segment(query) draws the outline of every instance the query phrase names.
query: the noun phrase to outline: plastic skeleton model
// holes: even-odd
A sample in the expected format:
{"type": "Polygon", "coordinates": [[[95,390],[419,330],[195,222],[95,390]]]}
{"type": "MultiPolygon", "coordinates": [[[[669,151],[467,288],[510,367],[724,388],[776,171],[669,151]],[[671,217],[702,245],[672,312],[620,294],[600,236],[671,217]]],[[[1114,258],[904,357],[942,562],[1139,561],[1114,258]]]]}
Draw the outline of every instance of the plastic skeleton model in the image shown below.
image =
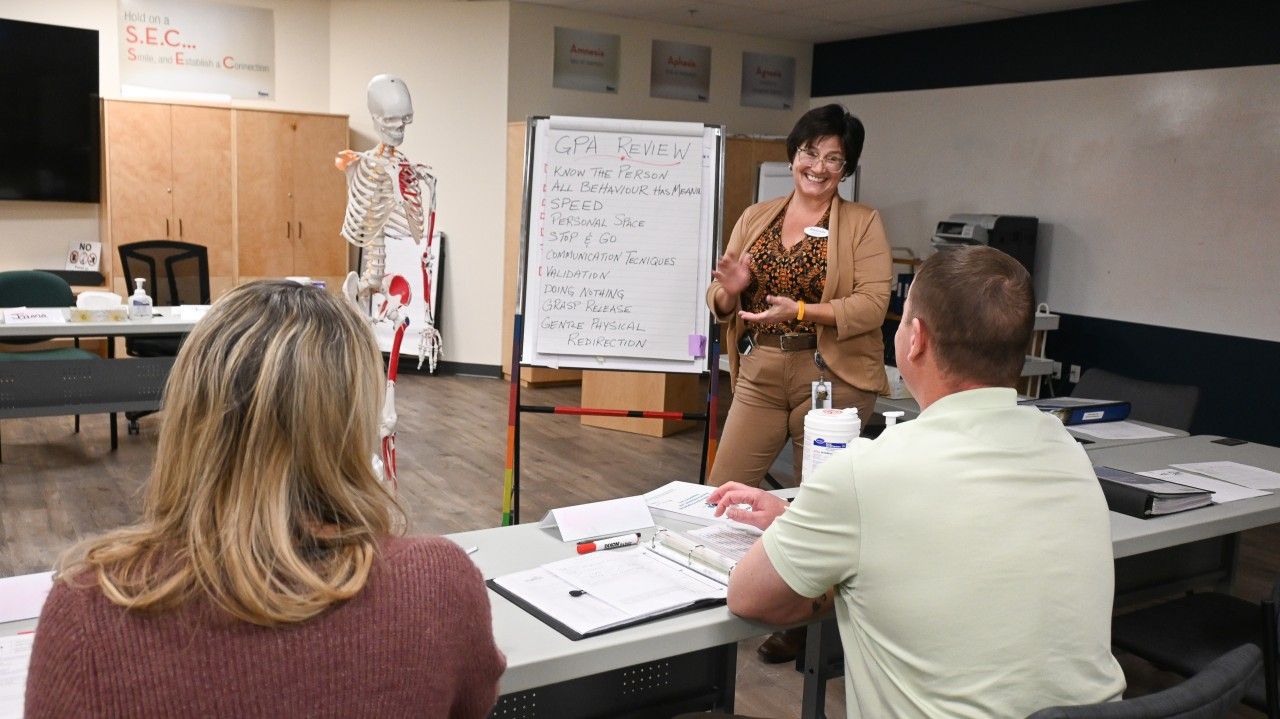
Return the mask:
{"type": "Polygon", "coordinates": [[[347,174],[348,198],[341,235],[351,244],[363,249],[362,272],[350,272],[343,285],[344,294],[362,311],[367,308],[371,323],[388,322],[395,326],[380,433],[385,476],[395,485],[395,429],[397,418],[394,405],[394,391],[401,344],[409,319],[403,310],[411,300],[411,289],[404,276],[387,274],[385,240],[410,240],[421,245],[424,234],[427,240],[422,257],[425,309],[418,347],[419,368],[425,359],[433,372],[441,350],[441,337],[433,325],[431,308],[430,253],[435,221],[436,181],[426,165],[412,162],[396,149],[403,141],[405,128],[413,119],[412,101],[403,79],[386,74],[373,77],[367,88],[368,105],[380,143],[372,150],[361,152],[345,150],[335,159],[335,165],[347,174]],[[424,210],[423,190],[430,199],[424,210]]]}

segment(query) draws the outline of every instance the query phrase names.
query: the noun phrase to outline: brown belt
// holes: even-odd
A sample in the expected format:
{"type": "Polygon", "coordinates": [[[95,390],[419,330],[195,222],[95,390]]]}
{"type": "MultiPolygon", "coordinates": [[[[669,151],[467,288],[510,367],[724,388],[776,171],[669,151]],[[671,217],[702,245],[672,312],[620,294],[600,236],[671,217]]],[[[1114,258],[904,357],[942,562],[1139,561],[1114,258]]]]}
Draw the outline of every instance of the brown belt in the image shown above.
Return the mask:
{"type": "Polygon", "coordinates": [[[778,348],[784,351],[799,351],[815,349],[817,345],[815,333],[795,333],[777,334],[759,333],[754,335],[755,345],[778,348]]]}

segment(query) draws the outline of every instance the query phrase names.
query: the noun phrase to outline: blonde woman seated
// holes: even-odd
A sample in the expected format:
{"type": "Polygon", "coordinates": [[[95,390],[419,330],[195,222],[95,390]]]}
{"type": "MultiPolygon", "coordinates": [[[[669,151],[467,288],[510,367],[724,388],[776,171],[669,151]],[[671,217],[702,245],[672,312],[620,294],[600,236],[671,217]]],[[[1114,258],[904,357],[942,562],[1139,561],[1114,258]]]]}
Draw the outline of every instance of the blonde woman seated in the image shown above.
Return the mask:
{"type": "Polygon", "coordinates": [[[383,387],[381,356],[367,323],[345,302],[316,289],[286,282],[256,282],[233,290],[197,325],[177,357],[165,394],[163,425],[141,522],[84,543],[65,556],[39,622],[26,691],[26,717],[265,716],[484,717],[492,707],[505,661],[493,642],[488,598],[478,570],[459,547],[442,537],[396,537],[404,517],[372,469],[383,387]]]}

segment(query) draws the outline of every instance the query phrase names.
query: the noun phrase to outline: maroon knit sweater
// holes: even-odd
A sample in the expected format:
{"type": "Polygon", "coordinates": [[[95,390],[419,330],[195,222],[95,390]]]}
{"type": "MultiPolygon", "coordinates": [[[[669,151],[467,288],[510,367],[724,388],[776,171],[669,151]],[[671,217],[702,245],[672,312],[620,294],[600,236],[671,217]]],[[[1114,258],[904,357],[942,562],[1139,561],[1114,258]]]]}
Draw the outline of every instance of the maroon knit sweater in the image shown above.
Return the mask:
{"type": "Polygon", "coordinates": [[[266,628],[231,619],[202,600],[159,615],[130,612],[108,601],[96,587],[80,589],[58,581],[46,600],[37,629],[26,690],[26,718],[59,717],[484,717],[492,707],[505,660],[493,640],[489,603],[480,572],[457,545],[438,536],[387,540],[364,589],[354,598],[307,622],[279,628],[266,628]]]}

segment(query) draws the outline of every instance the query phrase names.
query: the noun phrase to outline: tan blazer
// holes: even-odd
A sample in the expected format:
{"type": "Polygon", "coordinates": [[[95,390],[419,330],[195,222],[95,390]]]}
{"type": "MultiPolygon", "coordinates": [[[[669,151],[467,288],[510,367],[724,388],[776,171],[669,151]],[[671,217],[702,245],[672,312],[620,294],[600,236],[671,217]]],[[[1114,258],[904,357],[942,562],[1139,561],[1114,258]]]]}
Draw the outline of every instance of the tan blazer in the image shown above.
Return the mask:
{"type": "MultiPolygon", "coordinates": [[[[845,202],[838,195],[833,201],[830,211],[826,282],[821,300],[834,306],[837,326],[817,325],[818,348],[827,364],[839,378],[860,389],[879,394],[888,393],[888,386],[884,368],[882,329],[890,291],[891,255],[878,211],[857,203],[845,202]]],[[[745,210],[733,229],[726,252],[730,256],[739,257],[759,236],[787,204],[789,196],[755,204],[745,210]]],[[[740,300],[729,315],[720,316],[716,310],[715,297],[724,291],[719,282],[713,280],[706,296],[707,303],[720,322],[727,325],[727,350],[730,362],[732,380],[736,382],[739,359],[737,344],[746,324],[736,314],[741,308],[740,300]]]]}

